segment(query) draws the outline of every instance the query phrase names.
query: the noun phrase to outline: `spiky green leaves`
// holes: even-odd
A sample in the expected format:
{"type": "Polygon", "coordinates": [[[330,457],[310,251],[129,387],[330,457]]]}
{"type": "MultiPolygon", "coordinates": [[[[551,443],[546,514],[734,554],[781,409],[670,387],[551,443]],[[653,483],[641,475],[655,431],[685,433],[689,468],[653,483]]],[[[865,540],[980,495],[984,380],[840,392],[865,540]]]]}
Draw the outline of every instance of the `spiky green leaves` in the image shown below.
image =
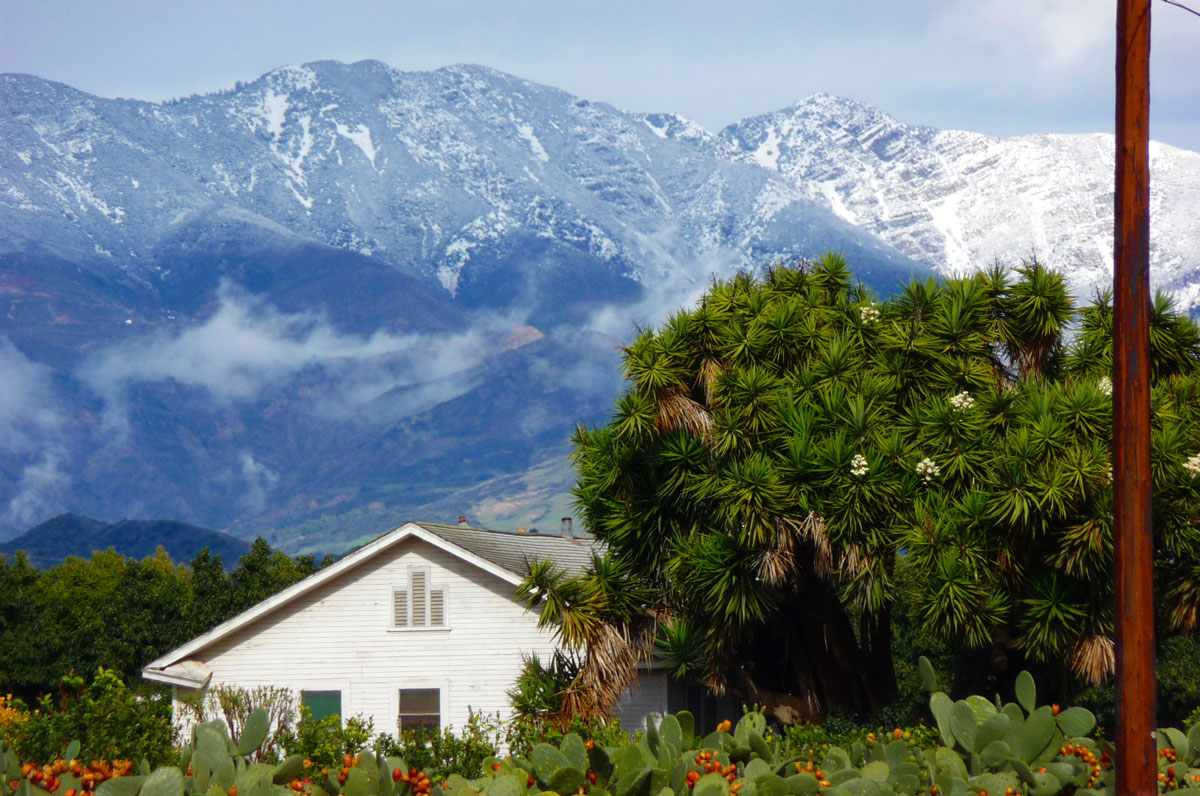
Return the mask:
{"type": "MultiPolygon", "coordinates": [[[[588,526],[648,589],[641,616],[672,616],[673,668],[718,679],[733,650],[804,611],[820,588],[841,596],[841,609],[879,617],[898,598],[906,599],[933,632],[954,643],[977,647],[1010,638],[1034,656],[1082,661],[1075,670],[1103,677],[1111,648],[1108,568],[1111,564],[1111,308],[1104,296],[1083,311],[1070,346],[1063,343],[1076,316],[1062,277],[1034,261],[1018,269],[1011,280],[1000,267],[962,280],[914,282],[891,300],[879,301],[853,284],[843,258],[829,256],[795,267],[775,267],[760,281],[745,274],[713,284],[696,308],[674,313],[662,329],[641,331],[626,349],[625,372],[630,382],[607,426],[575,433],[576,496],[588,526]],[[897,579],[896,566],[912,567],[920,576],[897,579]],[[899,596],[892,584],[902,580],[911,591],[899,596]]],[[[1200,330],[1160,297],[1153,307],[1155,524],[1163,565],[1177,573],[1164,597],[1175,627],[1195,628],[1200,608],[1200,478],[1184,466],[1200,447],[1200,330]]],[[[639,622],[629,600],[595,611],[601,622],[639,622]]],[[[568,615],[547,598],[544,610],[565,621],[568,615]]]]}

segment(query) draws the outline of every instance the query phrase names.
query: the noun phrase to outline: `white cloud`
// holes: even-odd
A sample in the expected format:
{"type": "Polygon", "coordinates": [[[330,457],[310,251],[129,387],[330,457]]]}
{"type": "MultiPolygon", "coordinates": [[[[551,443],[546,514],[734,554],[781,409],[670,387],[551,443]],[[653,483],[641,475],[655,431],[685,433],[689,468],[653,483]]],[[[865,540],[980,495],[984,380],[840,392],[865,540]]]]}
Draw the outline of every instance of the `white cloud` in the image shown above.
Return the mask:
{"type": "Polygon", "coordinates": [[[976,0],[966,0],[953,5],[947,13],[955,27],[972,38],[976,36],[1018,58],[1032,58],[1039,68],[1058,72],[1071,71],[1089,66],[1097,56],[1111,60],[1115,36],[1116,0],[976,0]]]}
{"type": "Polygon", "coordinates": [[[268,493],[274,489],[279,480],[278,474],[264,464],[257,461],[251,452],[243,450],[239,454],[240,473],[245,485],[245,490],[239,501],[239,505],[254,512],[262,511],[266,505],[268,493]]]}
{"type": "Polygon", "coordinates": [[[70,485],[70,476],[61,469],[63,455],[59,445],[51,444],[31,463],[22,468],[20,477],[15,486],[15,494],[8,502],[6,519],[22,527],[31,526],[64,510],[61,500],[70,485]]]}
{"type": "Polygon", "coordinates": [[[29,360],[8,338],[0,338],[0,372],[3,376],[3,387],[0,391],[0,458],[20,474],[11,485],[1,485],[8,497],[4,517],[7,522],[23,526],[42,520],[61,509],[61,500],[71,482],[61,467],[67,454],[63,441],[64,418],[55,399],[49,368],[29,360]]]}
{"type": "Polygon", "coordinates": [[[80,372],[85,381],[103,391],[114,385],[144,382],[171,381],[206,389],[221,403],[254,397],[267,383],[273,383],[313,365],[338,360],[360,360],[413,349],[421,343],[416,336],[394,336],[379,332],[367,337],[340,334],[318,316],[308,313],[285,314],[225,283],[220,289],[218,311],[204,323],[174,335],[152,335],[108,350],[87,363],[80,372]]]}
{"type": "Polygon", "coordinates": [[[395,335],[380,331],[367,336],[341,333],[318,314],[284,312],[225,283],[219,290],[217,311],[203,323],[180,332],[153,334],[103,351],[85,362],[79,371],[80,379],[105,400],[104,428],[121,440],[129,429],[127,409],[129,393],[145,383],[170,382],[201,389],[219,406],[255,400],[265,392],[289,389],[290,381],[315,368],[326,369],[329,377],[304,384],[304,390],[287,396],[302,408],[322,416],[344,418],[363,412],[368,419],[374,412],[393,420],[461,395],[475,386],[469,371],[495,352],[517,344],[512,339],[514,319],[483,316],[474,328],[460,333],[395,335]]]}

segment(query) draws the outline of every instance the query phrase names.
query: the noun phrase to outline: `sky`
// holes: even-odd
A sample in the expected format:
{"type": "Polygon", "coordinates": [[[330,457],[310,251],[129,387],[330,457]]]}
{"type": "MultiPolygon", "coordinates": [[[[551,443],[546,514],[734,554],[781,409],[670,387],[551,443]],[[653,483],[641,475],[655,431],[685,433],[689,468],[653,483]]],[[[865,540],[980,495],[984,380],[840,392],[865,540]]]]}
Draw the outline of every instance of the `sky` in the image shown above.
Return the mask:
{"type": "MultiPolygon", "coordinates": [[[[372,57],[404,70],[425,70],[455,63],[479,63],[632,111],[676,111],[715,131],[739,119],[778,109],[820,90],[875,105],[903,122],[1005,135],[1041,132],[1112,132],[1115,0],[743,0],[739,2],[627,0],[338,0],[0,0],[0,72],[23,72],[57,80],[98,95],[158,100],[230,87],[280,66],[324,59],[353,61],[372,57]]],[[[1157,0],[1153,7],[1151,137],[1200,152],[1200,17],[1157,0]]]]}

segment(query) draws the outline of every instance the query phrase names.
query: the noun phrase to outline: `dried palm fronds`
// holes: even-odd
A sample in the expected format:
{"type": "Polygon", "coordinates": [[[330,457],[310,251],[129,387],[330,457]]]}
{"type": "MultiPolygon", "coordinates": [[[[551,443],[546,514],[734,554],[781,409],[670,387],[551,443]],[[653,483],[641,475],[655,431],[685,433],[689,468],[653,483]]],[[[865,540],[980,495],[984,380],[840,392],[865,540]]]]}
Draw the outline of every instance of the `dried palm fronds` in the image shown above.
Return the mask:
{"type": "Polygon", "coordinates": [[[1073,670],[1081,677],[1085,678],[1093,685],[1100,683],[1115,671],[1115,659],[1114,642],[1110,637],[1098,634],[1078,640],[1070,651],[1069,659],[1073,670]]]}
{"type": "Polygon", "coordinates": [[[657,402],[656,428],[660,431],[686,430],[701,439],[706,438],[712,424],[711,416],[703,406],[679,391],[671,390],[662,395],[657,402]]]}

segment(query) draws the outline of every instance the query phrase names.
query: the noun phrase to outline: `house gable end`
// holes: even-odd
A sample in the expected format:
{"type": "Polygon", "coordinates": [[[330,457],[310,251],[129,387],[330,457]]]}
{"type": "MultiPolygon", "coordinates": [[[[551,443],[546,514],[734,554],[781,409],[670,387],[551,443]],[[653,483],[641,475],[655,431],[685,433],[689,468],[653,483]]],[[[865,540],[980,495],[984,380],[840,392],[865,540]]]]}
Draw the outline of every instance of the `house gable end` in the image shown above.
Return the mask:
{"type": "MultiPolygon", "coordinates": [[[[473,578],[475,585],[511,600],[511,588],[521,581],[520,576],[478,555],[455,545],[415,523],[407,523],[375,540],[323,570],[267,599],[147,665],[142,673],[145,678],[175,685],[194,685],[179,680],[175,664],[211,650],[244,635],[253,626],[274,616],[281,621],[292,614],[306,610],[338,588],[338,583],[372,562],[378,562],[390,552],[400,554],[401,545],[413,540],[422,542],[470,565],[473,571],[481,571],[491,577],[473,578]]],[[[200,687],[203,683],[195,682],[194,687],[200,687]]]]}

